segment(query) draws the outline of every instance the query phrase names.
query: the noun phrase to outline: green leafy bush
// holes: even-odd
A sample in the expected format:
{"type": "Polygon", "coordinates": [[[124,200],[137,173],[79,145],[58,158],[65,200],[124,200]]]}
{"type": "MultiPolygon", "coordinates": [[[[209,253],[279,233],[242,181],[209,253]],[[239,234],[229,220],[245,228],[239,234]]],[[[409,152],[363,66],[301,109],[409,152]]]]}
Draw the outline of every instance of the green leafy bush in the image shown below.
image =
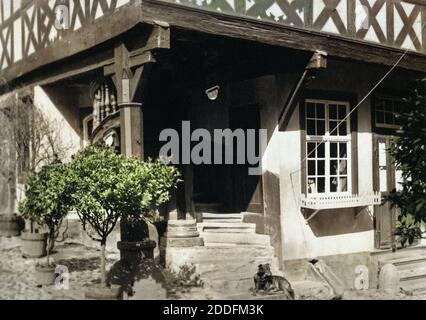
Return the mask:
{"type": "Polygon", "coordinates": [[[34,222],[41,226],[47,226],[49,230],[49,239],[47,247],[48,257],[50,251],[53,247],[53,244],[58,235],[59,228],[71,207],[71,199],[68,191],[69,173],[68,166],[63,164],[53,164],[42,167],[40,171],[33,173],[29,178],[25,192],[26,198],[20,203],[19,208],[23,217],[31,221],[32,229],[34,222]]]}
{"type": "Polygon", "coordinates": [[[400,236],[400,241],[403,246],[407,243],[411,244],[417,239],[421,238],[422,236],[421,226],[419,221],[416,221],[415,217],[409,214],[407,215],[400,215],[397,222],[396,227],[396,235],[400,236]]]}
{"type": "Polygon", "coordinates": [[[159,162],[146,162],[116,154],[114,150],[106,147],[98,146],[91,146],[77,154],[70,166],[72,179],[72,195],[73,205],[85,229],[93,239],[101,243],[102,251],[102,281],[105,285],[105,247],[108,236],[114,229],[119,219],[141,219],[147,221],[153,221],[152,208],[169,200],[171,189],[176,187],[179,177],[178,171],[173,167],[165,165],[159,162]],[[89,225],[92,230],[87,229],[89,225]]]}
{"type": "Polygon", "coordinates": [[[405,107],[403,112],[398,115],[401,125],[389,151],[393,158],[396,167],[402,174],[402,187],[400,191],[394,191],[389,198],[392,203],[399,208],[403,217],[400,221],[398,232],[406,235],[409,242],[422,236],[420,229],[414,232],[413,226],[422,221],[426,223],[426,78],[417,81],[415,87],[405,101],[405,107]]]}

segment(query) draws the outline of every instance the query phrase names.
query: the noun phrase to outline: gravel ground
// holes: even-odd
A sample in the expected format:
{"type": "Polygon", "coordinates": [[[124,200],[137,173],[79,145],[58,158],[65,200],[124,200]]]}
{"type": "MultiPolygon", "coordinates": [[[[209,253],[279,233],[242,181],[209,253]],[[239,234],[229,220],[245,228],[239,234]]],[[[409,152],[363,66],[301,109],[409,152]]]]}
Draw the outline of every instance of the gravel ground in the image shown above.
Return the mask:
{"type": "MultiPolygon", "coordinates": [[[[66,266],[70,273],[68,290],[58,290],[54,286],[38,287],[33,277],[35,265],[44,259],[26,259],[21,254],[19,238],[0,238],[0,300],[56,300],[65,299],[69,300],[84,299],[84,294],[87,287],[100,282],[100,262],[99,251],[76,244],[59,245],[52,256],[54,262],[66,266]]],[[[426,295],[415,295],[405,294],[389,295],[373,290],[365,291],[346,291],[343,296],[343,300],[408,300],[419,299],[426,300],[426,295]]],[[[205,288],[194,288],[189,291],[173,296],[173,299],[193,300],[198,299],[220,299],[222,294],[205,288]]],[[[152,289],[152,297],[144,290],[143,294],[137,291],[138,283],[135,287],[136,294],[128,299],[159,299],[163,295],[161,285],[155,284],[152,280],[148,280],[152,289]]],[[[107,270],[119,259],[118,254],[109,254],[107,258],[107,270]]],[[[146,283],[140,287],[147,288],[146,283]]],[[[247,294],[247,299],[251,298],[250,294],[247,294]]],[[[307,297],[307,299],[315,299],[315,297],[307,297]]]]}
{"type": "MultiPolygon", "coordinates": [[[[6,239],[0,239],[0,299],[17,300],[40,300],[63,299],[84,299],[84,292],[88,285],[95,283],[99,283],[100,275],[100,261],[99,252],[93,249],[89,249],[80,245],[68,244],[64,246],[58,246],[52,256],[52,260],[56,263],[66,266],[70,272],[69,283],[69,290],[57,290],[55,286],[37,287],[33,274],[36,264],[46,259],[27,259],[22,256],[18,238],[6,239]]],[[[118,257],[116,256],[109,256],[107,262],[109,268],[118,257]]]]}

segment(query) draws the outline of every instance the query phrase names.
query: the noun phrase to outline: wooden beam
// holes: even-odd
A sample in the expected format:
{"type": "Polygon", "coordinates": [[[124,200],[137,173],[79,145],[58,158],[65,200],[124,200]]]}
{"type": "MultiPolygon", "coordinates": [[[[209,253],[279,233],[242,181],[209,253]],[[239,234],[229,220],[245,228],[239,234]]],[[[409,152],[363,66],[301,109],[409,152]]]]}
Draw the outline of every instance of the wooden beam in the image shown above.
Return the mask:
{"type": "Polygon", "coordinates": [[[126,76],[129,81],[132,79],[133,75],[130,69],[130,59],[128,50],[124,43],[119,43],[114,50],[114,63],[113,67],[114,71],[114,80],[117,93],[118,104],[121,104],[123,101],[123,91],[122,79],[126,76]]]}
{"type": "Polygon", "coordinates": [[[284,105],[279,117],[279,126],[278,126],[280,130],[285,130],[289,122],[300,99],[300,97],[310,76],[317,70],[326,69],[327,65],[326,53],[322,52],[315,52],[302,72],[298,81],[294,88],[292,90],[285,104],[284,105]]]}
{"type": "MultiPolygon", "coordinates": [[[[140,66],[149,63],[155,63],[156,61],[155,56],[154,58],[153,52],[149,51],[148,51],[137,54],[133,52],[129,52],[128,56],[130,60],[129,66],[132,68],[140,66]]],[[[116,73],[114,62],[113,60],[112,63],[104,65],[104,75],[105,77],[112,76],[116,73]]]]}
{"type": "MultiPolygon", "coordinates": [[[[347,39],[341,37],[288,26],[278,25],[268,22],[217,13],[154,0],[143,0],[141,20],[146,23],[155,24],[155,21],[160,20],[167,22],[172,27],[182,28],[212,34],[248,40],[273,45],[314,52],[318,50],[327,52],[330,56],[383,65],[394,65],[404,52],[404,50],[389,48],[359,40],[347,39]]],[[[408,52],[405,58],[400,62],[399,66],[406,69],[424,72],[426,68],[426,55],[420,53],[408,52]]]]}
{"type": "Polygon", "coordinates": [[[45,48],[41,48],[37,50],[36,54],[31,55],[20,61],[15,63],[8,68],[0,72],[0,78],[5,82],[9,82],[25,75],[39,68],[58,61],[64,59],[72,57],[72,56],[101,44],[114,38],[133,28],[139,23],[140,19],[141,7],[140,0],[138,0],[121,8],[113,13],[103,17],[95,22],[86,25],[78,30],[69,30],[63,39],[50,43],[45,48]]]}
{"type": "Polygon", "coordinates": [[[168,23],[157,20],[153,20],[154,25],[153,28],[149,37],[143,50],[147,51],[157,49],[170,49],[170,26],[168,23]]]}

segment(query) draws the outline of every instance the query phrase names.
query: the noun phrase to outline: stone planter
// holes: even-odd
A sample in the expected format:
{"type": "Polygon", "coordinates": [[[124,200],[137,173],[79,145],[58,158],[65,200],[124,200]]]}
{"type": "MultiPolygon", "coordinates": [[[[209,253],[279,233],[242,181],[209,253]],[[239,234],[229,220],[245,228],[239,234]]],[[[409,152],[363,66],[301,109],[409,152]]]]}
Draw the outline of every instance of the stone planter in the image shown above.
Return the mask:
{"type": "Polygon", "coordinates": [[[37,284],[37,285],[46,286],[54,285],[56,276],[55,272],[55,268],[57,268],[53,265],[42,265],[40,264],[35,266],[35,280],[37,284]]]}
{"type": "Polygon", "coordinates": [[[21,239],[22,245],[21,249],[23,256],[27,258],[38,258],[46,256],[47,252],[46,250],[48,233],[33,233],[26,231],[21,233],[21,239]]]}
{"type": "Polygon", "coordinates": [[[156,246],[156,242],[148,239],[143,241],[132,241],[134,242],[126,241],[121,241],[117,243],[117,246],[120,251],[120,256],[121,260],[126,262],[130,264],[137,263],[144,259],[154,259],[154,250],[156,246]]]}
{"type": "Polygon", "coordinates": [[[116,285],[106,286],[99,285],[95,286],[92,286],[87,289],[85,293],[85,295],[86,299],[97,300],[115,300],[120,299],[122,295],[121,288],[120,286],[116,285]]]}
{"type": "Polygon", "coordinates": [[[10,237],[19,236],[24,227],[24,222],[23,220],[20,216],[16,215],[0,215],[0,237],[10,237]]]}

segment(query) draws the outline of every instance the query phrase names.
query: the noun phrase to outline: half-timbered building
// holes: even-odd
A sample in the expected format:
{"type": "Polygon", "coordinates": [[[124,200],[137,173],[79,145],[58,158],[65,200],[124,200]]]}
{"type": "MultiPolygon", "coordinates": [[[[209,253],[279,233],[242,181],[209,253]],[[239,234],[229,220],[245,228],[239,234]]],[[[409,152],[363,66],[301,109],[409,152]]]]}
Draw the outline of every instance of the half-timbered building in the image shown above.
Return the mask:
{"type": "MultiPolygon", "coordinates": [[[[311,259],[322,259],[346,288],[353,288],[357,276],[356,265],[369,267],[370,285],[376,285],[380,257],[396,245],[394,231],[396,212],[389,205],[381,205],[382,197],[397,186],[398,176],[385,149],[399,124],[395,114],[404,107],[403,98],[414,80],[426,74],[426,2],[422,0],[25,0],[13,1],[3,0],[0,4],[0,81],[3,104],[7,104],[7,97],[23,86],[33,88],[34,103],[62,123],[62,138],[73,143],[73,152],[89,144],[104,141],[126,155],[156,158],[163,144],[159,138],[163,129],[170,128],[180,132],[185,121],[190,121],[191,128],[202,128],[212,133],[216,129],[267,129],[267,135],[261,175],[249,176],[246,164],[223,165],[182,163],[178,165],[184,180],[163,216],[170,223],[160,245],[167,263],[175,266],[186,263],[196,263],[209,284],[217,288],[247,289],[259,263],[270,262],[275,270],[281,270],[294,284],[325,275],[312,269],[311,259]]],[[[422,246],[410,249],[420,256],[422,246]]]]}

